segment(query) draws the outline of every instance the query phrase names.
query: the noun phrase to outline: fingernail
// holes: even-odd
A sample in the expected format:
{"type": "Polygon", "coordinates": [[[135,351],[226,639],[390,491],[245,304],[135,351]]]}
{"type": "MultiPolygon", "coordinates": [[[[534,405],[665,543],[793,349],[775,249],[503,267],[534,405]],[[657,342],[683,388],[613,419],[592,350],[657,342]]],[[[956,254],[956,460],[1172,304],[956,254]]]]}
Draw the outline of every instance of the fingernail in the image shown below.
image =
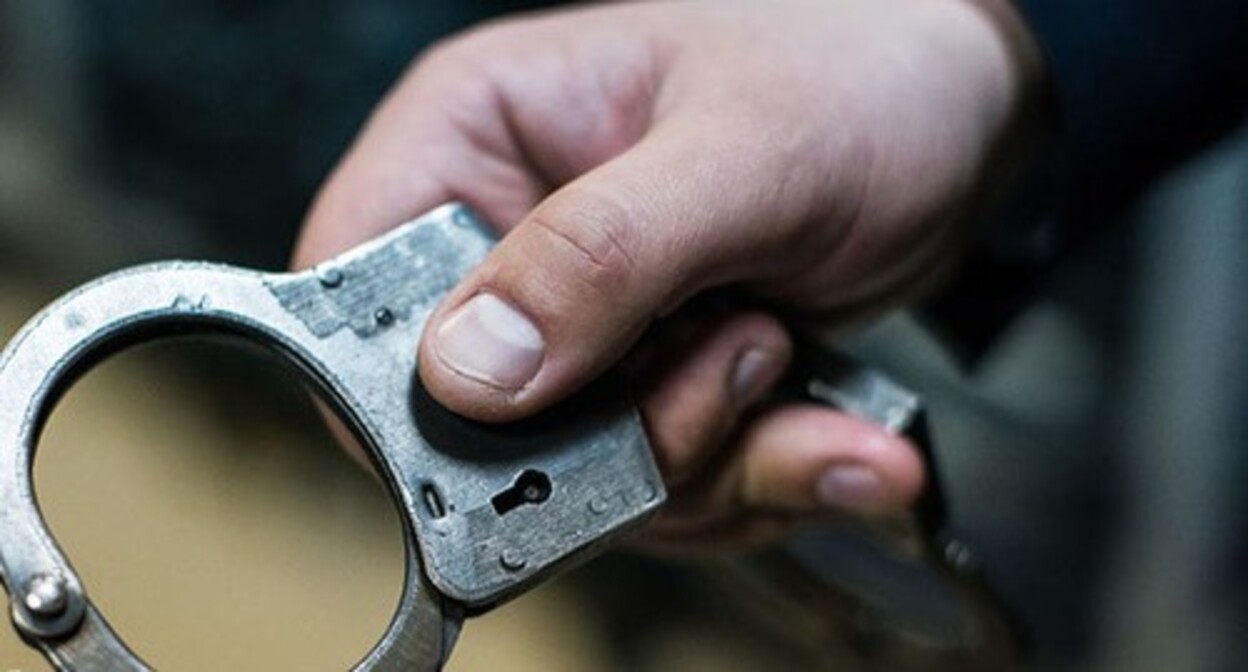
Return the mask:
{"type": "Polygon", "coordinates": [[[816,494],[821,503],[831,508],[857,512],[872,512],[884,507],[886,494],[882,482],[872,470],[862,466],[835,466],[824,472],[816,483],[816,494]]]}
{"type": "Polygon", "coordinates": [[[760,348],[753,348],[744,352],[737,360],[731,379],[731,385],[733,397],[738,407],[743,408],[759,400],[772,382],[775,374],[774,365],[775,355],[760,348]]]}
{"type": "Polygon", "coordinates": [[[446,365],[461,375],[492,386],[508,390],[517,390],[529,382],[540,368],[544,354],[544,341],[542,335],[525,315],[494,295],[482,292],[449,315],[435,333],[434,350],[446,365]]]}

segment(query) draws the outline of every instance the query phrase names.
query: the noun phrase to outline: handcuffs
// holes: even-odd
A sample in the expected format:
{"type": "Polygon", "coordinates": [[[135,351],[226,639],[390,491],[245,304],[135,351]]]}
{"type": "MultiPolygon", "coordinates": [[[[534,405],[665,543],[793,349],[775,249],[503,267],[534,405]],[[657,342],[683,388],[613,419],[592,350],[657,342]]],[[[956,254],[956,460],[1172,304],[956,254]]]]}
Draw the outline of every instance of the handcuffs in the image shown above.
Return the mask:
{"type": "MultiPolygon", "coordinates": [[[[535,418],[502,426],[475,423],[445,410],[421,387],[414,350],[427,318],[439,299],[487,255],[495,239],[489,228],[466,207],[450,203],[312,269],[293,273],[267,273],[202,262],[159,262],[113,273],[74,290],[39,313],[14,337],[0,357],[0,577],[10,597],[12,620],[22,638],[61,670],[149,670],[107,624],[41,517],[31,480],[39,433],[60,395],[96,362],[129,345],[172,335],[216,332],[258,342],[295,365],[350,425],[399,508],[405,536],[406,572],[400,602],[387,630],[355,670],[438,670],[447,661],[463,621],[527,590],[560,569],[585,560],[625,532],[641,524],[663,504],[666,494],[639,416],[619,380],[609,376],[535,418]]],[[[922,419],[917,397],[880,375],[833,357],[807,384],[807,396],[903,432],[922,419]]],[[[927,541],[937,543],[942,504],[928,501],[917,519],[927,541]]],[[[959,573],[958,565],[939,551],[928,559],[959,573]]]]}

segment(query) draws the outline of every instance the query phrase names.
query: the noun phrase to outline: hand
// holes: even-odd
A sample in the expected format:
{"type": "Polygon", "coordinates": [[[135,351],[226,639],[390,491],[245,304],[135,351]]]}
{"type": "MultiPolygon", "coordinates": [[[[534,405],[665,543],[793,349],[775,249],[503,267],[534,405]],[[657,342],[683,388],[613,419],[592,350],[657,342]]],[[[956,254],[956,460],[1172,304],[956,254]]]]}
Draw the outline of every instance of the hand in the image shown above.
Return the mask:
{"type": "Polygon", "coordinates": [[[418,60],[388,96],[318,196],[297,249],[296,265],[312,264],[447,200],[464,200],[507,233],[488,259],[447,297],[431,318],[419,348],[421,376],[432,394],[455,411],[485,421],[507,421],[531,414],[571,393],[645,341],[630,367],[639,382],[639,402],[674,501],[649,532],[656,545],[697,549],[770,539],[795,523],[834,514],[883,515],[903,510],[923,487],[922,465],[908,443],[863,422],[814,406],[760,406],[789,363],[791,342],[783,325],[761,309],[707,311],[683,308],[692,298],[720,288],[791,311],[840,319],[868,315],[922,293],[954,264],[966,233],[966,211],[985,193],[985,176],[1015,143],[1038,66],[1034,46],[1006,0],[819,0],[764,3],[723,0],[611,5],[496,22],[440,45],[418,60]]]}

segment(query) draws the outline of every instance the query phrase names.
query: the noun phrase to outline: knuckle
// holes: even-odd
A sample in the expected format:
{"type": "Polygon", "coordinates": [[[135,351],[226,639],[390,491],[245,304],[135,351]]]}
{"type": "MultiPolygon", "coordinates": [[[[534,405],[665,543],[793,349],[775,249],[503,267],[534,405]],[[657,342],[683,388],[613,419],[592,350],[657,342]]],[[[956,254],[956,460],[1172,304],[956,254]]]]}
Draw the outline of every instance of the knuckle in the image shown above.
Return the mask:
{"type": "Polygon", "coordinates": [[[632,286],[638,274],[639,226],[635,216],[628,208],[610,199],[592,196],[578,196],[555,205],[541,208],[532,215],[531,222],[539,235],[549,238],[553,248],[561,251],[558,258],[560,263],[566,264],[566,273],[596,293],[610,294],[632,286]]]}
{"type": "Polygon", "coordinates": [[[467,63],[472,61],[470,51],[475,48],[467,35],[459,34],[454,36],[440,38],[421,52],[414,62],[413,66],[415,71],[422,74],[431,72],[452,71],[460,69],[467,63]]]}
{"type": "Polygon", "coordinates": [[[418,79],[438,82],[446,92],[452,92],[470,83],[492,79],[491,71],[499,61],[498,54],[503,42],[500,35],[501,27],[493,24],[487,24],[437,40],[419,54],[410,68],[412,76],[418,79]]]}

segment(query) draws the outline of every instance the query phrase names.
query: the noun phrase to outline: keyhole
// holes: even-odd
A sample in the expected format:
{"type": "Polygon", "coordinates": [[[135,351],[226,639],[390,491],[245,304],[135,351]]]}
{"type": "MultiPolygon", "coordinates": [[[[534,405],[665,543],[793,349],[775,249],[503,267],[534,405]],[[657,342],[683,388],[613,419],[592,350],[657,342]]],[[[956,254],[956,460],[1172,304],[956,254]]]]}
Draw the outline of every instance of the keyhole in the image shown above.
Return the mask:
{"type": "Polygon", "coordinates": [[[511,487],[495,495],[491,501],[496,512],[500,515],[505,514],[520,506],[527,504],[539,504],[547,500],[551,493],[551,482],[547,475],[540,471],[532,470],[525,470],[517,478],[511,487]]]}

